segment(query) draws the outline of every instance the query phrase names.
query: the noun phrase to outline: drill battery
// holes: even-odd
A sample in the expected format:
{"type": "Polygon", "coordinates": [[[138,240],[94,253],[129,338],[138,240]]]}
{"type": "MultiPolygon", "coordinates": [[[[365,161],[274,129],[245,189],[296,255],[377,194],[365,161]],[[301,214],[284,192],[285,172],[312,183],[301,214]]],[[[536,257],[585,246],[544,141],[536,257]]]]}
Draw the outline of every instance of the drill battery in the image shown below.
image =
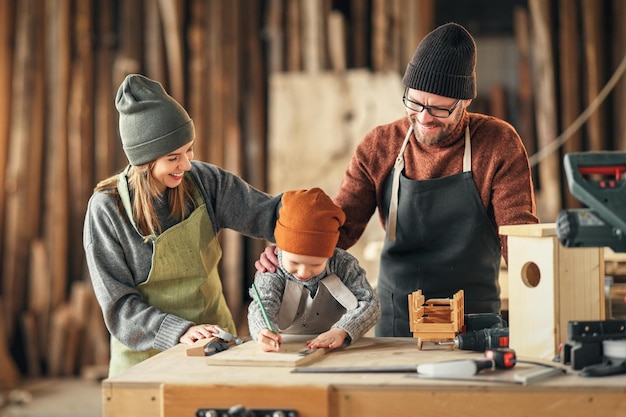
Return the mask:
{"type": "Polygon", "coordinates": [[[509,348],[509,332],[508,325],[499,314],[491,313],[478,313],[476,314],[466,314],[464,317],[465,328],[463,333],[458,334],[453,341],[438,342],[438,344],[452,346],[457,349],[484,352],[490,349],[509,348]]]}
{"type": "Polygon", "coordinates": [[[493,327],[479,330],[475,330],[460,334],[456,336],[453,342],[455,348],[462,350],[469,350],[481,352],[492,349],[503,348],[509,347],[509,331],[508,327],[493,327]]]}

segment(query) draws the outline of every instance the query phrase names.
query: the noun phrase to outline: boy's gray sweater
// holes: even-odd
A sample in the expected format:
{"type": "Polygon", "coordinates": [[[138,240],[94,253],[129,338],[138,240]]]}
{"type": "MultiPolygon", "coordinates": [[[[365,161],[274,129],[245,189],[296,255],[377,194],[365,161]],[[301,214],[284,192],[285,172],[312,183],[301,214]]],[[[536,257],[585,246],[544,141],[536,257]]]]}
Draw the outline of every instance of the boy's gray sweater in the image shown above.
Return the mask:
{"type": "MultiPolygon", "coordinates": [[[[376,324],[381,315],[380,302],[372,287],[366,277],[365,271],[359,264],[357,259],[345,250],[337,248],[332,257],[328,259],[327,271],[335,274],[357,298],[358,304],[355,309],[347,311],[331,328],[340,328],[346,331],[353,342],[358,339],[376,324]]],[[[274,329],[278,329],[278,314],[287,280],[294,281],[306,287],[312,295],[316,293],[320,280],[328,275],[326,271],[321,274],[306,281],[299,281],[282,267],[282,251],[278,249],[279,265],[275,273],[265,272],[266,273],[256,272],[255,283],[264,307],[274,329]]],[[[258,333],[267,326],[257,301],[256,295],[251,288],[250,293],[252,300],[248,312],[248,324],[251,337],[256,340],[258,333]]]]}

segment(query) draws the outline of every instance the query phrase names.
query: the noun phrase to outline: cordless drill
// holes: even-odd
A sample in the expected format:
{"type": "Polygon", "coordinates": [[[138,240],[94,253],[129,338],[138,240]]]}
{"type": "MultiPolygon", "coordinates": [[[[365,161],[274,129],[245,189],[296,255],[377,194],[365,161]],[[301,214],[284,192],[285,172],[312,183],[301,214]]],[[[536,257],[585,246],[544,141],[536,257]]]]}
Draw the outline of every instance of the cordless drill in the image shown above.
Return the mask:
{"type": "Polygon", "coordinates": [[[468,332],[457,335],[453,341],[447,342],[438,342],[442,345],[453,345],[455,349],[483,352],[490,349],[505,348],[509,346],[509,331],[508,327],[490,327],[492,328],[487,328],[468,332]]]}

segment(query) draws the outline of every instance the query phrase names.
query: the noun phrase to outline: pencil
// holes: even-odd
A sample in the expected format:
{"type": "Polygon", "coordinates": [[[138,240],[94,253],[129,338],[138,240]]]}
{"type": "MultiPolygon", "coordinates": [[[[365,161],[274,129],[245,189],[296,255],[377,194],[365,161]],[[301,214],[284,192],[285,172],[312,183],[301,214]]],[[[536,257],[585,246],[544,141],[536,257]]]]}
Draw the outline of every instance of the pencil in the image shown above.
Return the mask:
{"type": "Polygon", "coordinates": [[[268,329],[273,333],[275,333],[275,332],[265,309],[261,300],[261,298],[257,288],[254,282],[253,281],[252,286],[255,294],[261,311],[266,323],[268,329]]]}

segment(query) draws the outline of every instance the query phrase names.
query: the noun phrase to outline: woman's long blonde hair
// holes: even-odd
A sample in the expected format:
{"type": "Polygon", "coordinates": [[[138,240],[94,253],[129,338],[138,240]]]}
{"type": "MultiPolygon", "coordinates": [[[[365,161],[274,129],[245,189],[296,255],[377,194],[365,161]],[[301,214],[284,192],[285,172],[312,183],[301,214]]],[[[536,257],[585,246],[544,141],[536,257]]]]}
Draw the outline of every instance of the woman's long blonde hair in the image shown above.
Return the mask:
{"type": "MultiPolygon", "coordinates": [[[[130,167],[127,176],[131,199],[132,210],[135,223],[140,233],[145,236],[162,234],[162,226],[155,212],[154,205],[154,200],[161,196],[157,184],[150,173],[155,161],[143,165],[130,167]]],[[[186,174],[183,181],[178,187],[165,189],[170,207],[170,218],[184,220],[196,206],[192,191],[192,180],[186,174]]],[[[118,173],[99,182],[93,191],[110,191],[114,193],[118,193],[117,187],[119,175],[118,173]]],[[[118,198],[119,209],[124,212],[121,202],[118,198]]]]}

